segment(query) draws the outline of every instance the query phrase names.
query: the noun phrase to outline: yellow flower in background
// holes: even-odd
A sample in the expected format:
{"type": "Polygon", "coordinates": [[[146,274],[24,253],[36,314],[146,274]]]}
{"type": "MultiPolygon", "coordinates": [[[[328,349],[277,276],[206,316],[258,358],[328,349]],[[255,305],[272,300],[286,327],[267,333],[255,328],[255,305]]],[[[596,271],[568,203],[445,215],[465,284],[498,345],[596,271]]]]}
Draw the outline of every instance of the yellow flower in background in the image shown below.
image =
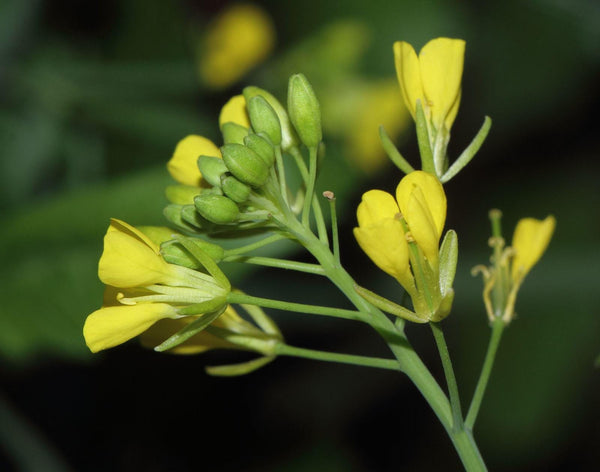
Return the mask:
{"type": "Polygon", "coordinates": [[[539,220],[532,218],[524,218],[519,221],[515,229],[512,242],[512,246],[514,253],[511,268],[511,277],[514,284],[520,284],[531,269],[539,260],[545,251],[551,239],[557,222],[553,216],[549,216],[543,220],[539,220]]]}
{"type": "Polygon", "coordinates": [[[397,74],[405,104],[415,119],[417,100],[421,102],[426,117],[438,132],[443,128],[449,132],[459,108],[461,92],[461,84],[464,59],[465,43],[462,39],[438,38],[430,41],[422,48],[418,56],[412,46],[404,41],[394,43],[394,54],[397,74]]]}
{"type": "Polygon", "coordinates": [[[175,180],[184,185],[199,187],[203,185],[202,180],[202,175],[199,170],[197,164],[198,158],[202,155],[218,157],[222,157],[219,148],[210,140],[201,136],[194,135],[190,135],[179,141],[173,155],[167,164],[167,168],[170,174],[175,180]]]}
{"type": "Polygon", "coordinates": [[[224,10],[211,24],[206,32],[200,52],[198,69],[200,76],[209,87],[216,88],[224,88],[230,86],[242,77],[255,66],[265,60],[273,49],[275,41],[275,29],[271,19],[265,11],[256,5],[248,4],[238,4],[224,10]]]}
{"type": "Polygon", "coordinates": [[[442,186],[435,176],[422,171],[415,171],[403,177],[396,190],[396,199],[388,193],[380,190],[372,190],[365,193],[357,210],[358,227],[354,229],[354,234],[360,246],[378,267],[398,280],[411,297],[417,316],[426,322],[441,316],[437,311],[443,296],[438,281],[440,272],[439,263],[439,243],[445,222],[446,214],[446,197],[442,186]],[[413,243],[416,245],[417,254],[408,246],[413,243]],[[430,292],[431,299],[427,300],[424,291],[430,292]]]}

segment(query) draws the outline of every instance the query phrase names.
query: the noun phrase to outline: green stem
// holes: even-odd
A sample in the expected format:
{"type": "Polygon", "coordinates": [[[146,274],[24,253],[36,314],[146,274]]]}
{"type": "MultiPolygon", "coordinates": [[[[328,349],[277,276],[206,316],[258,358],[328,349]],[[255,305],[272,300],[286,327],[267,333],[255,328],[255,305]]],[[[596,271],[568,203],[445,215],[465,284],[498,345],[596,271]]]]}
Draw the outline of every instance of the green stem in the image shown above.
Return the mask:
{"type": "Polygon", "coordinates": [[[236,292],[230,292],[227,297],[228,303],[245,304],[255,305],[263,307],[309,314],[329,316],[334,317],[358,321],[365,321],[364,317],[361,312],[352,310],[340,309],[340,308],[311,305],[275,300],[252,296],[236,292]]]}
{"type": "Polygon", "coordinates": [[[279,268],[319,275],[324,275],[324,270],[320,265],[289,260],[266,257],[237,255],[233,255],[231,256],[226,256],[222,261],[229,262],[235,262],[246,263],[270,267],[279,268]]]}
{"type": "Polygon", "coordinates": [[[232,249],[226,250],[224,257],[228,257],[236,255],[240,255],[265,246],[272,243],[283,239],[287,239],[287,237],[280,234],[274,234],[274,235],[267,237],[253,243],[243,246],[232,249]]]}
{"type": "Polygon", "coordinates": [[[437,345],[446,379],[450,397],[450,401],[453,417],[453,430],[456,431],[463,429],[463,421],[460,402],[459,392],[449,352],[441,326],[439,323],[429,322],[437,345]]]}
{"type": "Polygon", "coordinates": [[[338,265],[340,264],[340,251],[339,244],[338,225],[336,208],[335,199],[335,195],[331,192],[325,192],[324,195],[329,201],[330,209],[332,233],[333,247],[333,254],[338,265]]]}
{"type": "Polygon", "coordinates": [[[399,369],[407,375],[419,390],[442,424],[454,445],[461,460],[467,471],[483,471],[487,470],[473,438],[466,430],[455,431],[452,427],[453,423],[452,412],[448,399],[441,388],[410,344],[403,331],[396,328],[394,324],[385,314],[362,298],[354,289],[355,283],[351,276],[341,267],[337,265],[335,258],[327,246],[323,245],[308,229],[304,227],[296,220],[286,222],[290,231],[300,242],[317,260],[323,267],[327,276],[346,296],[360,311],[368,316],[368,321],[387,343],[390,349],[398,361],[399,369]]]}
{"type": "Polygon", "coordinates": [[[341,363],[362,366],[400,371],[397,361],[393,359],[388,359],[345,354],[314,350],[295,347],[283,344],[278,344],[275,349],[275,354],[288,356],[299,357],[316,360],[341,363]]]}
{"type": "Polygon", "coordinates": [[[277,171],[279,184],[280,188],[280,192],[286,204],[288,203],[286,179],[285,171],[282,154],[280,146],[275,146],[275,152],[277,171]]]}
{"type": "Polygon", "coordinates": [[[306,193],[303,211],[302,214],[302,225],[307,228],[309,227],[310,208],[313,197],[316,178],[317,168],[317,147],[315,146],[310,148],[309,149],[309,168],[308,166],[309,174],[306,189],[306,193]]]}
{"type": "Polygon", "coordinates": [[[506,323],[498,316],[494,321],[487,351],[478,382],[468,412],[465,422],[465,427],[471,431],[474,426],[482,401],[489,379],[493,366],[496,354],[501,338],[506,323]]]}

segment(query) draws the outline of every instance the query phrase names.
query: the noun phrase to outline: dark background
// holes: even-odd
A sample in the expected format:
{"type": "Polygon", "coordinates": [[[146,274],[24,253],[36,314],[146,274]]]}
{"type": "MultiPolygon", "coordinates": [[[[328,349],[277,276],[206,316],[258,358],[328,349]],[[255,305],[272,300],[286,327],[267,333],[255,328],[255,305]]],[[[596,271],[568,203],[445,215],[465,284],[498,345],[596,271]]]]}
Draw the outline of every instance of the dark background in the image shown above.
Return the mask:
{"type": "MultiPolygon", "coordinates": [[[[488,114],[494,121],[490,136],[474,162],[446,186],[449,202],[447,226],[457,230],[460,242],[455,308],[444,325],[465,405],[474,387],[490,333],[481,299],[481,281],[470,276],[470,267],[489,260],[487,211],[494,206],[503,209],[507,240],[519,217],[556,215],[558,228],[546,255],[524,283],[517,304],[518,317],[506,331],[475,433],[490,470],[595,470],[600,462],[599,372],[593,363],[600,350],[599,145],[597,140],[600,67],[600,7],[591,0],[539,0],[491,2],[428,1],[258,2],[274,20],[278,44],[268,60],[225,90],[209,90],[195,74],[196,48],[210,19],[229,5],[225,2],[116,0],[103,2],[6,0],[0,4],[0,234],[0,460],[3,470],[300,471],[460,470],[459,461],[441,426],[410,382],[399,374],[281,357],[252,375],[229,379],[208,377],[202,367],[246,358],[243,354],[213,352],[197,357],[178,357],[145,351],[134,342],[94,356],[88,353],[80,331],[86,316],[100,304],[103,289],[95,273],[109,216],[137,224],[162,224],[163,188],[170,181],[164,167],[179,139],[193,132],[217,140],[217,116],[222,103],[248,83],[268,88],[283,98],[289,73],[305,71],[319,95],[334,94],[341,79],[366,81],[395,76],[391,48],[394,40],[408,40],[418,49],[430,38],[447,35],[468,40],[461,109],[452,131],[451,156],[460,154],[488,114]],[[341,21],[352,21],[365,34],[345,40],[340,50],[363,51],[334,74],[326,57],[326,30],[341,21]]],[[[367,260],[350,235],[360,194],[371,187],[393,190],[401,174],[390,166],[366,177],[344,158],[344,133],[326,133],[329,152],[318,188],[339,193],[343,261],[357,280],[393,297],[398,287],[367,260]]],[[[375,334],[352,322],[272,312],[290,345],[386,357],[389,353],[375,334]]],[[[248,274],[232,264],[224,267],[235,282],[249,293],[325,305],[347,306],[334,289],[321,280],[265,270],[248,274]]],[[[417,350],[440,381],[441,367],[428,329],[412,325],[406,331],[417,350]]],[[[417,156],[412,128],[408,127],[400,141],[404,156],[417,156]]]]}

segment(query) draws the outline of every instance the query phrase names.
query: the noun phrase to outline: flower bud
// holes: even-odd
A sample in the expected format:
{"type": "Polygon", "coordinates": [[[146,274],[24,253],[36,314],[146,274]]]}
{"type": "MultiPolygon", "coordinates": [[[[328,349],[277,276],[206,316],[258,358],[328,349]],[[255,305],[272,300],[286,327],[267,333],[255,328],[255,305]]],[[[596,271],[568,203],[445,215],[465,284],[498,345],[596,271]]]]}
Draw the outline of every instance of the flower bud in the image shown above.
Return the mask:
{"type": "Polygon", "coordinates": [[[281,126],[277,114],[268,102],[262,96],[255,96],[249,100],[247,107],[252,127],[256,133],[265,133],[273,144],[278,145],[281,143],[281,126]]]}
{"type": "Polygon", "coordinates": [[[225,144],[234,143],[242,144],[244,139],[248,134],[249,130],[243,126],[239,124],[232,122],[226,122],[221,126],[221,130],[223,138],[225,144]]]}
{"type": "Polygon", "coordinates": [[[228,171],[227,167],[221,158],[209,156],[199,156],[197,163],[198,167],[204,179],[212,186],[216,187],[220,186],[221,176],[228,171]]]}
{"type": "Polygon", "coordinates": [[[273,109],[277,115],[281,126],[281,145],[282,149],[287,150],[298,145],[299,141],[297,136],[292,126],[287,112],[280,102],[270,93],[264,90],[254,86],[249,86],[244,88],[243,93],[247,103],[255,96],[260,96],[264,98],[273,109]]]}
{"type": "Polygon", "coordinates": [[[194,205],[199,214],[207,220],[216,224],[226,224],[235,221],[239,213],[239,209],[236,203],[224,196],[218,195],[203,194],[198,196],[194,200],[194,205]]]}
{"type": "Polygon", "coordinates": [[[241,182],[233,176],[230,175],[223,178],[221,183],[221,187],[225,195],[235,202],[237,203],[241,203],[247,200],[250,194],[251,190],[247,185],[241,182]]]}
{"type": "Polygon", "coordinates": [[[322,139],[321,118],[320,106],[312,87],[306,78],[303,74],[296,74],[290,77],[288,89],[288,109],[291,121],[301,140],[308,147],[313,147],[318,146],[322,139]]]}
{"type": "Polygon", "coordinates": [[[243,145],[233,143],[224,145],[221,149],[223,155],[223,159],[229,170],[233,175],[241,181],[253,187],[260,187],[265,184],[269,175],[269,168],[258,154],[250,148],[243,145]]]}
{"type": "Polygon", "coordinates": [[[269,168],[274,164],[275,159],[275,155],[274,150],[271,144],[264,138],[260,135],[256,134],[250,134],[244,138],[244,144],[258,154],[269,168]]]}

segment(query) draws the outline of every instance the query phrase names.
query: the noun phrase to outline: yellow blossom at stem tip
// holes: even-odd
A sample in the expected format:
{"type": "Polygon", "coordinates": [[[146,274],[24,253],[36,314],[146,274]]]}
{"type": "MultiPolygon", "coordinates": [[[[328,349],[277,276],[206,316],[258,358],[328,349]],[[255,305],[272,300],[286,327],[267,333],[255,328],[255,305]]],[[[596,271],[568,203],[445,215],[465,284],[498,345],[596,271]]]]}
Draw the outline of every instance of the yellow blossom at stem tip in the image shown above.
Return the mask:
{"type": "Polygon", "coordinates": [[[519,283],[539,260],[545,251],[551,239],[557,222],[553,216],[548,216],[543,220],[539,220],[532,218],[524,218],[519,221],[515,229],[512,242],[512,246],[514,253],[511,270],[511,276],[515,283],[519,283]]]}
{"type": "Polygon", "coordinates": [[[175,180],[184,185],[200,187],[202,184],[202,175],[197,165],[198,158],[202,155],[218,157],[221,157],[221,153],[218,147],[211,141],[204,137],[196,135],[190,135],[178,142],[173,155],[167,165],[168,171],[175,180]]]}

